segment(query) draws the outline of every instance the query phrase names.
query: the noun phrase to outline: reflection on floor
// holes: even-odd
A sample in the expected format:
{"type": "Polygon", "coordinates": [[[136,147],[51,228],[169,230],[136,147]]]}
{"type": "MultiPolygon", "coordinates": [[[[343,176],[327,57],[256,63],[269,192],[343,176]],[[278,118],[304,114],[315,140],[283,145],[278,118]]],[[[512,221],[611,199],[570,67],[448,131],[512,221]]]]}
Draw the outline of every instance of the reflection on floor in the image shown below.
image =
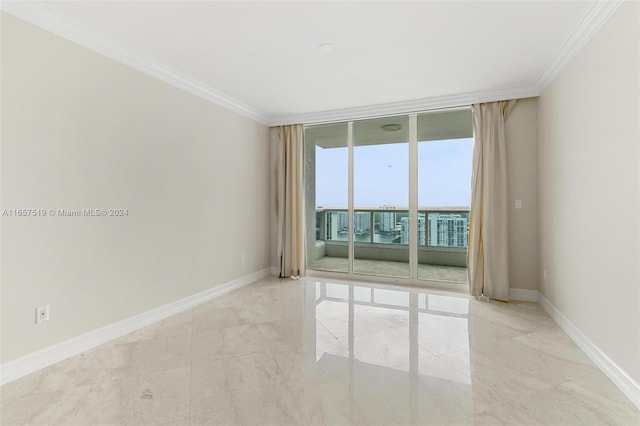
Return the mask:
{"type": "Polygon", "coordinates": [[[483,303],[461,295],[416,288],[311,280],[283,280],[267,278],[1,387],[0,424],[66,425],[147,424],[197,425],[227,424],[240,425],[434,424],[441,425],[503,424],[520,425],[543,424],[567,425],[598,424],[639,425],[640,413],[535,303],[483,303]]]}
{"type": "MultiPolygon", "coordinates": [[[[364,274],[394,277],[409,277],[409,264],[405,262],[377,260],[363,259],[354,259],[354,272],[364,274]]],[[[418,264],[418,275],[419,279],[424,279],[460,283],[467,283],[467,267],[422,264],[418,264]]],[[[342,272],[348,272],[348,260],[345,258],[326,256],[309,263],[309,269],[321,271],[342,272]]]]}

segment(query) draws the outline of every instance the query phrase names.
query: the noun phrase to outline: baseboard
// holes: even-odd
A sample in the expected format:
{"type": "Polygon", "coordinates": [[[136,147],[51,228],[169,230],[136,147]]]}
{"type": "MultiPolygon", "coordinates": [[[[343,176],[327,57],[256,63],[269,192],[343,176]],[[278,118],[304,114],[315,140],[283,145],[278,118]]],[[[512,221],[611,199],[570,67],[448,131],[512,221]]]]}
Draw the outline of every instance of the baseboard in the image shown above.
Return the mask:
{"type": "Polygon", "coordinates": [[[37,351],[0,365],[0,384],[4,384],[54,364],[72,356],[79,354],[99,345],[132,332],[166,318],[218,297],[234,290],[252,283],[271,274],[273,268],[266,268],[233,280],[204,291],[167,304],[143,313],[125,319],[37,351]]]}
{"type": "Polygon", "coordinates": [[[279,276],[280,272],[280,268],[277,266],[271,266],[270,269],[270,275],[275,276],[279,276]]]}
{"type": "Polygon", "coordinates": [[[638,409],[640,409],[640,384],[636,382],[587,337],[543,295],[539,293],[538,301],[542,308],[566,333],[585,353],[613,382],[638,409]]]}
{"type": "Polygon", "coordinates": [[[510,288],[509,292],[509,296],[511,300],[523,301],[538,302],[538,291],[534,290],[515,288],[510,288]]]}

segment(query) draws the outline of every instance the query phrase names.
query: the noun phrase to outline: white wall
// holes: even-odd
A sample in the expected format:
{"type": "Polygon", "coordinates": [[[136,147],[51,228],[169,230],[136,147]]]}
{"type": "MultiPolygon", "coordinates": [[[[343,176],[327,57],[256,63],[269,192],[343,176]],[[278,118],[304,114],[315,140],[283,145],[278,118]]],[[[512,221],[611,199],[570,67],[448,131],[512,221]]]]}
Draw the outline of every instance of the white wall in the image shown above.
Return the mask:
{"type": "Polygon", "coordinates": [[[510,287],[519,289],[538,290],[538,241],[537,228],[538,216],[537,183],[537,112],[538,102],[537,98],[519,99],[507,119],[505,125],[505,134],[507,145],[508,186],[509,206],[509,249],[510,287]],[[515,199],[521,200],[521,209],[515,209],[515,199]]]}
{"type": "Polygon", "coordinates": [[[277,212],[277,174],[278,152],[278,127],[273,127],[269,129],[270,161],[270,168],[271,172],[270,179],[270,198],[271,202],[270,217],[270,227],[271,231],[270,236],[270,260],[271,268],[279,272],[280,265],[278,253],[278,221],[277,212]]]}
{"type": "Polygon", "coordinates": [[[555,82],[544,91],[539,102],[539,207],[540,269],[547,270],[547,279],[541,279],[540,290],[578,329],[639,384],[640,380],[640,155],[640,87],[639,40],[640,2],[625,2],[595,35],[555,82]]]}
{"type": "Polygon", "coordinates": [[[1,358],[3,363],[25,354],[243,276],[269,266],[269,148],[267,128],[10,16],[2,13],[2,164],[2,209],[33,208],[53,209],[127,208],[127,217],[2,217],[1,358]],[[34,325],[34,307],[50,304],[51,321],[34,325]]]}

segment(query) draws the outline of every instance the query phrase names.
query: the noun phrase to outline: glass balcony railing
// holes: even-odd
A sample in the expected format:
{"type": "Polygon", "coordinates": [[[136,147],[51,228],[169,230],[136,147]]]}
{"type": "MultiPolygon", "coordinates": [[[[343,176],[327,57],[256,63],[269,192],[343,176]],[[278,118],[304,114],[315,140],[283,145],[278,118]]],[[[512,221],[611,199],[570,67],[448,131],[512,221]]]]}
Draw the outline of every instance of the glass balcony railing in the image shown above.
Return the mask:
{"type": "MultiPolygon", "coordinates": [[[[429,209],[418,211],[418,246],[431,247],[462,248],[467,249],[468,243],[469,209],[429,209]]],[[[400,210],[380,208],[363,210],[357,209],[354,212],[353,230],[355,243],[409,245],[409,212],[405,210],[400,210]]],[[[316,241],[325,241],[333,242],[348,241],[349,221],[347,209],[316,209],[316,241]]]]}
{"type": "MultiPolygon", "coordinates": [[[[317,208],[315,230],[316,245],[310,248],[307,257],[309,269],[345,273],[351,269],[354,274],[359,274],[409,278],[410,217],[408,209],[380,208],[358,208],[354,209],[353,226],[349,226],[349,217],[347,208],[317,208]],[[354,238],[353,263],[349,267],[349,251],[348,244],[350,228],[354,238]]],[[[418,279],[465,283],[467,279],[467,256],[469,217],[469,208],[425,208],[418,210],[417,239],[418,246],[417,273],[418,279]]]]}

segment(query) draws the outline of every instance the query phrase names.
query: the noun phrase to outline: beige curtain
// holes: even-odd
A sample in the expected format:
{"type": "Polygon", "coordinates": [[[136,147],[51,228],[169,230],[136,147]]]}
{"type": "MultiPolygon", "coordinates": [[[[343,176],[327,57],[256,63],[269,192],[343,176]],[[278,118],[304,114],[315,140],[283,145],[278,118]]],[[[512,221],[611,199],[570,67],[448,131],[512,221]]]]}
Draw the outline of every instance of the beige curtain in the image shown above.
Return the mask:
{"type": "Polygon", "coordinates": [[[277,207],[278,229],[278,255],[280,271],[280,277],[300,277],[305,275],[305,242],[303,162],[303,125],[298,125],[278,126],[278,134],[277,147],[278,151],[277,166],[277,207]]]}
{"type": "Polygon", "coordinates": [[[509,273],[508,218],[507,169],[505,131],[504,127],[506,117],[515,104],[515,100],[472,105],[474,137],[470,217],[469,230],[468,275],[471,295],[509,301],[509,273]]]}

